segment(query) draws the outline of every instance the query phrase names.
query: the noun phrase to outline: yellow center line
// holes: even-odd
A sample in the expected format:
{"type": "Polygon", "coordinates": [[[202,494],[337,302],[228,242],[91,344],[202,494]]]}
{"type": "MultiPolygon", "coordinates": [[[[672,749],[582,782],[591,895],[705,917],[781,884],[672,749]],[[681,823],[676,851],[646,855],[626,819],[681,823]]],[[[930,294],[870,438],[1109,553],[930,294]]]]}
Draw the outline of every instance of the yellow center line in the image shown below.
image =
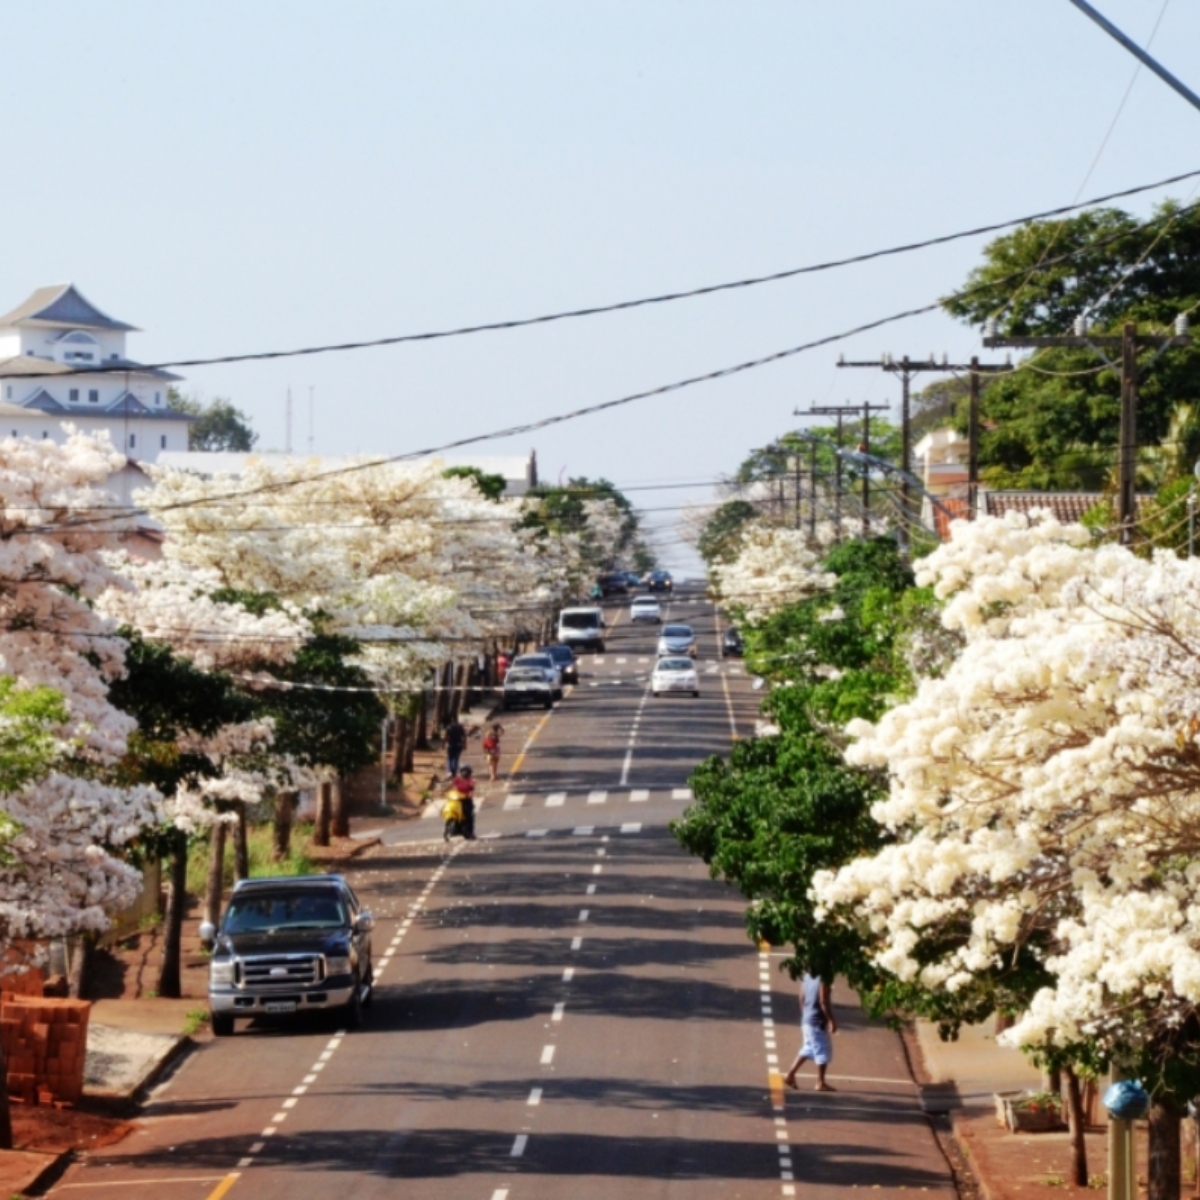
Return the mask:
{"type": "Polygon", "coordinates": [[[536,738],[556,710],[552,709],[547,711],[529,735],[524,746],[515,759],[509,772],[510,780],[518,774],[528,751],[536,738]]]}
{"type": "Polygon", "coordinates": [[[239,1173],[232,1173],[227,1176],[207,1198],[207,1200],[219,1200],[227,1194],[240,1177],[239,1173]]]}
{"type": "Polygon", "coordinates": [[[769,1088],[772,1106],[782,1107],[784,1103],[784,1088],[782,1074],[776,1070],[769,1070],[768,1074],[769,1080],[769,1088]]]}
{"type": "Polygon", "coordinates": [[[220,1181],[226,1191],[214,1193],[214,1196],[223,1195],[227,1192],[232,1180],[239,1178],[237,1173],[224,1177],[215,1175],[195,1176],[183,1176],[156,1178],[140,1178],[120,1180],[105,1180],[101,1182],[82,1182],[62,1184],[55,1189],[56,1194],[63,1191],[102,1188],[108,1189],[148,1185],[157,1185],[220,1181]]]}

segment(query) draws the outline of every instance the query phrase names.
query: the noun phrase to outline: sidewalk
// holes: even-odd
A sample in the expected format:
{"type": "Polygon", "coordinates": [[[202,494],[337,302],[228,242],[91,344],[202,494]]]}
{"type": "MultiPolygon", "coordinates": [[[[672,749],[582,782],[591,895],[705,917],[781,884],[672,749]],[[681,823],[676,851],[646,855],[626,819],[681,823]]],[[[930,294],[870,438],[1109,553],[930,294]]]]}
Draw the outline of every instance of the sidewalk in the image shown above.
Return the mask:
{"type": "Polygon", "coordinates": [[[947,1114],[956,1142],[979,1189],[988,1200],[1060,1200],[1064,1197],[1096,1197],[1106,1169],[1105,1128],[1090,1128],[1086,1136],[1091,1188],[1076,1188],[1070,1185],[1071,1152],[1067,1132],[1013,1133],[998,1122],[993,1094],[1006,1091],[1043,1090],[1043,1077],[1018,1050],[998,1045],[991,1024],[963,1028],[957,1041],[942,1042],[934,1025],[922,1022],[917,1025],[908,1044],[915,1049],[913,1068],[922,1087],[922,1105],[929,1114],[947,1114]]]}

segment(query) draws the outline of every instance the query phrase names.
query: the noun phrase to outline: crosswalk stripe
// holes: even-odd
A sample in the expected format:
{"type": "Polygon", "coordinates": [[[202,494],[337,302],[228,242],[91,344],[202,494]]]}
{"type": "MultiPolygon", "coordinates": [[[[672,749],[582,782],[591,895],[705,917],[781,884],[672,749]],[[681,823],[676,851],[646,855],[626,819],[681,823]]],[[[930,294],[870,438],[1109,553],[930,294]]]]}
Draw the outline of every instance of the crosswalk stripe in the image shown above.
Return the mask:
{"type": "Polygon", "coordinates": [[[634,803],[639,802],[645,802],[649,800],[649,790],[645,789],[635,789],[630,792],[629,800],[634,803]]]}
{"type": "Polygon", "coordinates": [[[588,794],[587,803],[590,805],[597,805],[606,803],[608,791],[593,791],[588,794]]]}
{"type": "Polygon", "coordinates": [[[573,834],[581,836],[591,836],[595,831],[595,827],[592,825],[583,825],[583,826],[574,827],[573,834]]]}
{"type": "Polygon", "coordinates": [[[550,832],[546,829],[531,829],[526,831],[526,838],[537,838],[544,837],[550,832]]]}
{"type": "Polygon", "coordinates": [[[503,809],[508,810],[520,808],[524,805],[526,797],[525,794],[511,794],[504,800],[503,809]]]}
{"type": "Polygon", "coordinates": [[[671,796],[672,800],[687,800],[689,801],[693,799],[693,794],[692,789],[686,787],[672,789],[671,796]]]}
{"type": "Polygon", "coordinates": [[[566,797],[566,792],[559,792],[546,795],[545,807],[560,807],[565,803],[566,797]]]}
{"type": "Polygon", "coordinates": [[[621,825],[620,832],[627,834],[640,832],[642,828],[642,824],[639,822],[629,822],[621,825]]]}

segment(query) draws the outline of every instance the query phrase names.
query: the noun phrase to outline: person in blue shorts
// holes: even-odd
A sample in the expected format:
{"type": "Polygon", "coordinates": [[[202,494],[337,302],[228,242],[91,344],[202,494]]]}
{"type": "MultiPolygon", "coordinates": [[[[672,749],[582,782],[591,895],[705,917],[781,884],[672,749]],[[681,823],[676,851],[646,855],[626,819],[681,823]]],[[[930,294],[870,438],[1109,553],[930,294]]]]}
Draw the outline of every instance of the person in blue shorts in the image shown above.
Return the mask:
{"type": "Polygon", "coordinates": [[[830,983],[805,972],[799,986],[801,1009],[801,1031],[802,1037],[800,1049],[785,1078],[788,1087],[797,1089],[796,1074],[805,1062],[811,1060],[817,1068],[817,1091],[834,1091],[826,1080],[826,1070],[832,1058],[832,1034],[837,1031],[837,1023],[832,1010],[830,983]]]}

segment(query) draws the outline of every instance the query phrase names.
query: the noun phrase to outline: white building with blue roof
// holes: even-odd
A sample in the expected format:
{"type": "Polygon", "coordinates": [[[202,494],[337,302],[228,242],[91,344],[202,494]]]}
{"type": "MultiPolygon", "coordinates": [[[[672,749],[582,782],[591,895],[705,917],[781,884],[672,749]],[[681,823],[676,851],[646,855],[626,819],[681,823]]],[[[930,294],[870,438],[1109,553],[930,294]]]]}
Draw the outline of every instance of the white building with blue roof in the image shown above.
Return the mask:
{"type": "Polygon", "coordinates": [[[106,429],[115,448],[134,462],[155,461],[162,452],[186,451],[191,415],[170,408],[167,388],[180,377],[133,361],[126,356],[126,334],[139,331],[132,325],[109,317],[86,299],[72,283],[38,288],[26,301],[0,318],[0,436],[65,439],[64,421],[90,434],[106,429]]]}

